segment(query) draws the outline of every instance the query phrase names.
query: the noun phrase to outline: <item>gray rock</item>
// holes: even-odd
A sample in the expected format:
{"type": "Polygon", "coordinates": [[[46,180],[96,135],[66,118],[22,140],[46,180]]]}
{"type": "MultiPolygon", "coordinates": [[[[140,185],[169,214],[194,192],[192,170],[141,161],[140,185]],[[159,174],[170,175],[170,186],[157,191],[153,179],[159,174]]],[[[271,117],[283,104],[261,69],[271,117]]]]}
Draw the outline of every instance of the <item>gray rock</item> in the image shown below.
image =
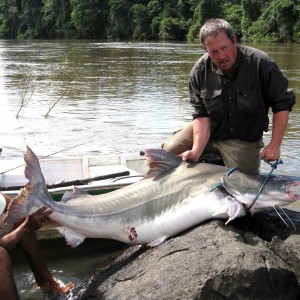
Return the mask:
{"type": "Polygon", "coordinates": [[[139,247],[130,247],[115,261],[108,267],[100,270],[82,286],[75,288],[70,299],[174,299],[294,299],[300,299],[300,290],[298,281],[300,270],[299,258],[300,253],[298,229],[299,225],[296,221],[296,230],[284,226],[282,231],[282,224],[278,217],[265,214],[255,217],[247,217],[239,219],[225,226],[223,221],[215,220],[202,224],[176,237],[170,239],[155,248],[139,247]]]}

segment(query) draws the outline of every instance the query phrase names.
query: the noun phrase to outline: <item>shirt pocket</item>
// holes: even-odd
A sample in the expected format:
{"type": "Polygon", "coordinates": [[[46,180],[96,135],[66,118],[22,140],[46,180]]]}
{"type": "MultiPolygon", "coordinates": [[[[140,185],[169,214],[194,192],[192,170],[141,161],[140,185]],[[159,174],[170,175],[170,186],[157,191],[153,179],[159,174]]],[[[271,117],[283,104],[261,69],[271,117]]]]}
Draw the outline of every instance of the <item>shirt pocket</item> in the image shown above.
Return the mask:
{"type": "Polygon", "coordinates": [[[222,90],[220,89],[209,89],[211,90],[205,89],[200,90],[200,95],[203,100],[206,109],[209,116],[216,117],[222,117],[224,113],[224,107],[222,94],[222,90]]]}
{"type": "Polygon", "coordinates": [[[247,140],[255,141],[261,138],[263,131],[267,131],[269,122],[268,115],[265,109],[263,101],[260,101],[260,98],[256,90],[252,90],[236,88],[236,92],[238,113],[238,121],[237,126],[239,125],[243,130],[243,138],[247,137],[247,140]]]}
{"type": "Polygon", "coordinates": [[[258,93],[254,90],[245,89],[241,88],[236,88],[237,106],[239,114],[240,113],[246,115],[254,115],[261,114],[263,110],[263,109],[260,104],[259,97],[258,93]]]}

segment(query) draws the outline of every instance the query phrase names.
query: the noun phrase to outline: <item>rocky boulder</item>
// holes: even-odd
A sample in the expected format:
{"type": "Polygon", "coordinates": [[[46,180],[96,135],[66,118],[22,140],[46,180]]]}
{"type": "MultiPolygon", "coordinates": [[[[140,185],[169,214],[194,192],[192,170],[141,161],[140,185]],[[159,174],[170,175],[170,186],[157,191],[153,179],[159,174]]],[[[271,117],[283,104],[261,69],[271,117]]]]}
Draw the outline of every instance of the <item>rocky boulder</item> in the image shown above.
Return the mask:
{"type": "Polygon", "coordinates": [[[173,238],[154,248],[136,246],[127,248],[119,258],[106,268],[99,270],[82,286],[77,286],[68,297],[72,299],[206,299],[300,299],[300,291],[298,279],[300,279],[300,242],[298,213],[291,212],[290,215],[295,227],[291,226],[287,227],[277,215],[264,213],[238,219],[228,225],[221,220],[214,220],[200,225],[173,238]]]}

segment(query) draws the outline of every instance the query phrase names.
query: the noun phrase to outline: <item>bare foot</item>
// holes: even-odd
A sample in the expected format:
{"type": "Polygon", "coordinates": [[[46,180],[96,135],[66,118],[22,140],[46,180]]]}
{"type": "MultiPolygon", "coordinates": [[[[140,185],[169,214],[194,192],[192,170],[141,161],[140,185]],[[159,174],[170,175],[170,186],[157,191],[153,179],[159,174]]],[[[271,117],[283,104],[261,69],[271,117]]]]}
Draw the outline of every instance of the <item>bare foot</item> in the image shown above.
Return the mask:
{"type": "Polygon", "coordinates": [[[56,278],[52,278],[52,281],[44,284],[37,284],[37,288],[38,288],[45,292],[52,292],[60,294],[64,294],[69,292],[75,285],[76,284],[71,283],[65,284],[60,280],[56,278]]]}

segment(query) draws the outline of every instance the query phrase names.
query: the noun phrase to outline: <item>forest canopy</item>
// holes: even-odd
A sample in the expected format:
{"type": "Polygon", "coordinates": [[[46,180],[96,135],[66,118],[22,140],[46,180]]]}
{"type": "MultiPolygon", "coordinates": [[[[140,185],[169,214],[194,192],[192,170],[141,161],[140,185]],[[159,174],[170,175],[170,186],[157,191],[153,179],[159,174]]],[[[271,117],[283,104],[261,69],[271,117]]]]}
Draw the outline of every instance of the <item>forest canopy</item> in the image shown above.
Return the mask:
{"type": "Polygon", "coordinates": [[[209,18],[223,18],[230,22],[234,28],[237,35],[241,40],[254,42],[258,41],[290,43],[300,42],[300,5],[298,0],[233,0],[229,1],[221,0],[1,0],[0,7],[0,38],[11,39],[17,38],[30,39],[98,39],[121,40],[198,40],[198,33],[202,24],[209,18]]]}

